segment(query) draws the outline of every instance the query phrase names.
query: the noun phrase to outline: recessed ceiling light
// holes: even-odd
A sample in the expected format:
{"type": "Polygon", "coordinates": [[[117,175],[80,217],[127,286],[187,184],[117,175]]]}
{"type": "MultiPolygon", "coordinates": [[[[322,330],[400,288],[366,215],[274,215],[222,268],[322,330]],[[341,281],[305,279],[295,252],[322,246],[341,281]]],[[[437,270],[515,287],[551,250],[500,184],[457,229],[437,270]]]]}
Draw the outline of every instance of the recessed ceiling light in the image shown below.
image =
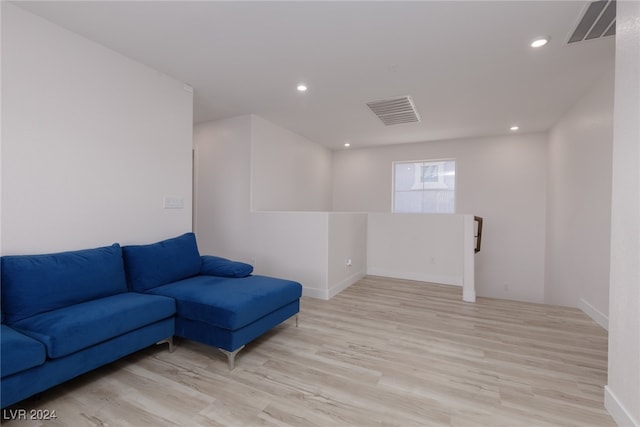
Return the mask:
{"type": "Polygon", "coordinates": [[[298,91],[303,92],[307,91],[307,86],[304,84],[299,84],[297,87],[297,89],[298,91]]]}
{"type": "Polygon", "coordinates": [[[549,40],[549,38],[547,37],[539,37],[531,42],[530,46],[534,48],[538,48],[543,46],[547,44],[549,40]]]}
{"type": "Polygon", "coordinates": [[[511,126],[510,129],[511,131],[515,131],[519,130],[519,126],[515,125],[511,126]]]}
{"type": "Polygon", "coordinates": [[[349,142],[345,142],[344,145],[345,149],[346,148],[350,147],[351,144],[349,142]]]}

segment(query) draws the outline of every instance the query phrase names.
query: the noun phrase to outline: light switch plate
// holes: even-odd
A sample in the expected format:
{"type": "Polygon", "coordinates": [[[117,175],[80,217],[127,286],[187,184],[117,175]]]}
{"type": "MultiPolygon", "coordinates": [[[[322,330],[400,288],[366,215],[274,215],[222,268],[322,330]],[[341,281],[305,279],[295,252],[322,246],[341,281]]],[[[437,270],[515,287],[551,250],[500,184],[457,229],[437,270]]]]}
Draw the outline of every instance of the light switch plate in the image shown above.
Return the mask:
{"type": "Polygon", "coordinates": [[[184,198],[179,196],[165,196],[163,200],[163,205],[164,209],[183,209],[184,207],[184,198]]]}

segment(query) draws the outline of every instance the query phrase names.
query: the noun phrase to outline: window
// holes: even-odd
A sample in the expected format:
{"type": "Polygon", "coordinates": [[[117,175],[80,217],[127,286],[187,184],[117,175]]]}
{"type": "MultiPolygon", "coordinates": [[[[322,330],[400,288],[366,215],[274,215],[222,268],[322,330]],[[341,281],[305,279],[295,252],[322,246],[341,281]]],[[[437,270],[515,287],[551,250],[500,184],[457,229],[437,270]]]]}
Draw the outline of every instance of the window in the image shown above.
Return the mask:
{"type": "Polygon", "coordinates": [[[438,160],[436,161],[421,161],[395,162],[393,167],[394,179],[393,212],[436,213],[455,213],[455,160],[438,160]]]}

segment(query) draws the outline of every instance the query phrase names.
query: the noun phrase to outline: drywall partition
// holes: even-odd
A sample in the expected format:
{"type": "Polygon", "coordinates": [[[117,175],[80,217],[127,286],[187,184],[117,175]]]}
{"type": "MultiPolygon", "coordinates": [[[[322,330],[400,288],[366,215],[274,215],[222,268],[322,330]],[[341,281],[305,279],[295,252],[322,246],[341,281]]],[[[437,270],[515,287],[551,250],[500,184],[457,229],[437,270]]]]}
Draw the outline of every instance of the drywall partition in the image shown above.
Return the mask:
{"type": "Polygon", "coordinates": [[[276,276],[298,281],[303,285],[303,295],[318,298],[326,298],[328,286],[328,222],[327,213],[313,212],[256,212],[251,214],[251,236],[246,248],[247,254],[257,274],[276,276]]]}
{"type": "Polygon", "coordinates": [[[367,274],[367,229],[368,215],[363,213],[328,213],[328,269],[327,298],[331,298],[367,274]]]}
{"type": "Polygon", "coordinates": [[[612,60],[610,70],[550,131],[548,157],[547,216],[546,225],[545,298],[545,303],[566,306],[579,307],[606,329],[608,325],[610,241],[611,225],[611,194],[613,127],[614,64],[612,60]]]}
{"type": "Polygon", "coordinates": [[[333,152],[333,211],[361,211],[375,213],[390,213],[392,204],[392,165],[394,161],[441,159],[456,158],[456,212],[484,217],[484,235],[481,252],[475,256],[475,285],[478,295],[542,303],[544,298],[545,225],[547,134],[523,134],[497,137],[488,137],[394,145],[385,147],[342,150],[333,152]]]}
{"type": "Polygon", "coordinates": [[[303,283],[303,295],[323,299],[329,299],[366,275],[366,214],[350,213],[335,214],[328,212],[253,212],[251,216],[252,231],[251,244],[247,246],[249,261],[254,263],[255,271],[260,274],[281,276],[303,283]],[[347,265],[346,260],[351,260],[351,265],[347,265]]]}
{"type": "Polygon", "coordinates": [[[609,321],[608,383],[605,387],[605,406],[619,426],[640,426],[640,120],[640,39],[640,2],[622,1],[617,4],[614,122],[612,207],[609,321]]]}
{"type": "Polygon", "coordinates": [[[462,286],[464,265],[463,252],[463,215],[395,214],[370,213],[368,219],[367,274],[444,284],[462,286]]]}
{"type": "Polygon", "coordinates": [[[119,243],[145,243],[176,235],[191,230],[192,202],[191,180],[192,118],[192,90],[184,84],[38,17],[8,2],[2,3],[2,254],[60,251],[119,243]],[[163,209],[165,196],[175,197],[184,206],[179,209],[163,209]]]}
{"type": "Polygon", "coordinates": [[[469,215],[464,215],[463,224],[463,300],[466,302],[476,302],[475,275],[475,260],[476,250],[480,250],[480,245],[477,239],[481,239],[479,224],[476,227],[475,220],[475,216],[469,215]]]}
{"type": "Polygon", "coordinates": [[[464,301],[475,301],[474,249],[475,245],[473,237],[473,215],[369,213],[368,217],[367,252],[367,274],[459,286],[464,286],[464,301]]]}

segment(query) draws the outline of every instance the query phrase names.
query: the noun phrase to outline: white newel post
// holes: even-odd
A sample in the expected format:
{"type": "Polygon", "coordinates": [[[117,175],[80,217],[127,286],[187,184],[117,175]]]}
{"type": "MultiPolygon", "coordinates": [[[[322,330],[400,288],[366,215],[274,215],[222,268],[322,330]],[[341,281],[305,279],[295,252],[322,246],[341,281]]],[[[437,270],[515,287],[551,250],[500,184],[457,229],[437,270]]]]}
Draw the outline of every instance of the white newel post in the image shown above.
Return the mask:
{"type": "Polygon", "coordinates": [[[463,263],[464,267],[463,280],[463,301],[468,302],[476,302],[475,281],[475,247],[474,240],[475,236],[474,223],[474,215],[464,215],[464,258],[463,263]]]}

